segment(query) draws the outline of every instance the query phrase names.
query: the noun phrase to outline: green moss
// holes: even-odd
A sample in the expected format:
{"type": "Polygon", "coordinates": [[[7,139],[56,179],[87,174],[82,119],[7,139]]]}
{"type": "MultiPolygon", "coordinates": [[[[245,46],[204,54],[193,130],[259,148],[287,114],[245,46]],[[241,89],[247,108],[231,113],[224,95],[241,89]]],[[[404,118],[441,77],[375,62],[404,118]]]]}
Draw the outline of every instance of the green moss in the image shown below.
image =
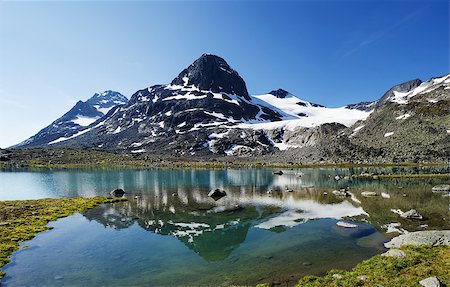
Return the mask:
{"type": "MultiPolygon", "coordinates": [[[[38,233],[51,229],[51,227],[46,226],[48,222],[53,221],[59,218],[68,216],[76,212],[81,212],[105,203],[112,203],[127,200],[124,198],[100,197],[94,197],[92,198],[67,198],[51,199],[4,201],[0,201],[0,268],[10,261],[9,255],[19,248],[19,244],[24,241],[32,239],[38,233]]],[[[0,271],[0,280],[6,274],[0,271]]]]}
{"type": "Polygon", "coordinates": [[[336,270],[331,270],[324,277],[310,276],[303,277],[296,286],[307,287],[314,287],[319,286],[332,287],[343,286],[341,287],[366,286],[389,286],[393,287],[410,286],[419,286],[419,281],[431,276],[436,276],[445,286],[450,284],[450,273],[448,272],[450,268],[450,247],[444,246],[435,247],[425,246],[418,247],[406,246],[401,248],[408,255],[404,258],[395,258],[378,255],[359,264],[350,271],[336,270]]]}

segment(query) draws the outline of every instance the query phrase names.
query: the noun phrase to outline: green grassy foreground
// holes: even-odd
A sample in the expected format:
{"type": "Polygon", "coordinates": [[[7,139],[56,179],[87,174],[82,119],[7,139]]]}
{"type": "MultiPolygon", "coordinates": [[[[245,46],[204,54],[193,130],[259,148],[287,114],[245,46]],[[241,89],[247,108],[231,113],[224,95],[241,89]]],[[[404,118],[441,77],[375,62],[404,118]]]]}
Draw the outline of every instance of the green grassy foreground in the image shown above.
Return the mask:
{"type": "MultiPolygon", "coordinates": [[[[49,222],[59,218],[68,216],[76,212],[81,212],[105,203],[110,203],[127,200],[123,198],[101,197],[95,197],[93,198],[66,198],[50,199],[28,200],[0,201],[0,268],[10,261],[9,255],[19,248],[19,244],[24,241],[32,239],[38,233],[51,229],[47,224],[49,222]]],[[[0,280],[6,274],[0,271],[0,280]]]]}
{"type": "Polygon", "coordinates": [[[441,283],[441,286],[450,286],[450,247],[446,246],[440,246],[436,247],[424,246],[417,247],[409,246],[405,246],[401,248],[408,255],[403,258],[396,258],[377,255],[359,264],[350,271],[336,270],[331,270],[324,277],[308,276],[301,279],[296,286],[299,287],[339,287],[371,286],[375,287],[382,286],[388,287],[421,286],[418,282],[431,276],[436,276],[441,283]]]}

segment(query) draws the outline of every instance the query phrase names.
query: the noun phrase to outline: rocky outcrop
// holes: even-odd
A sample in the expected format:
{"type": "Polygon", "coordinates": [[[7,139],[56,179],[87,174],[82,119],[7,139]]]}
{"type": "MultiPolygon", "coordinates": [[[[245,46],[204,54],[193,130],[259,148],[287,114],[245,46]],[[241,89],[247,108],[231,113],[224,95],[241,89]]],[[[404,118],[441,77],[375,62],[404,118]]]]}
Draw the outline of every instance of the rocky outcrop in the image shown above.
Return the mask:
{"type": "Polygon", "coordinates": [[[450,230],[442,230],[440,231],[419,231],[407,233],[394,238],[388,242],[384,244],[386,248],[399,248],[404,245],[411,245],[418,246],[422,245],[439,246],[443,245],[444,246],[450,246],[450,230]]]}

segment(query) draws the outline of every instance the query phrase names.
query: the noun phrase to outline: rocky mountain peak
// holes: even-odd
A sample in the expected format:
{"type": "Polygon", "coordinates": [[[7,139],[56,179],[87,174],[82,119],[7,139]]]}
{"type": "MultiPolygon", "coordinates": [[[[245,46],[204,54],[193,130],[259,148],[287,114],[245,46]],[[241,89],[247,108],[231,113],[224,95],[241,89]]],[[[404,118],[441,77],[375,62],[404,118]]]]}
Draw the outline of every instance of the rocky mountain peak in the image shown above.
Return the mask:
{"type": "Polygon", "coordinates": [[[171,85],[188,86],[194,86],[200,89],[215,92],[223,92],[229,94],[234,94],[243,97],[250,101],[250,98],[244,81],[236,71],[232,69],[224,59],[218,56],[210,54],[204,54],[196,60],[187,68],[182,71],[171,83],[171,85]]]}
{"type": "Polygon", "coordinates": [[[272,90],[272,91],[268,93],[271,94],[277,97],[278,98],[284,98],[290,93],[283,89],[278,89],[276,90],[272,90]]]}
{"type": "Polygon", "coordinates": [[[410,80],[394,86],[390,89],[380,98],[376,104],[376,107],[379,107],[383,105],[395,96],[394,92],[402,92],[400,93],[408,92],[414,89],[423,83],[420,79],[413,79],[415,80],[410,80]]]}

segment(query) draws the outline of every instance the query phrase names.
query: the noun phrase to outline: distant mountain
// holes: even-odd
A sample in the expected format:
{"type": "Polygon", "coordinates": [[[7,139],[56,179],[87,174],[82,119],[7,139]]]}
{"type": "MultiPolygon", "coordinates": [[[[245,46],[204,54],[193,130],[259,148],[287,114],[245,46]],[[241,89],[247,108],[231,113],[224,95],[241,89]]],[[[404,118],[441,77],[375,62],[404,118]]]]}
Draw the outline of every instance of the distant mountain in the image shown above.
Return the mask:
{"type": "Polygon", "coordinates": [[[26,140],[14,146],[16,148],[21,148],[48,145],[54,143],[63,138],[69,138],[85,130],[89,126],[94,123],[108,113],[115,106],[124,104],[129,100],[124,96],[117,92],[109,90],[101,93],[95,93],[91,98],[84,102],[79,100],[69,111],[33,136],[26,140]]]}

